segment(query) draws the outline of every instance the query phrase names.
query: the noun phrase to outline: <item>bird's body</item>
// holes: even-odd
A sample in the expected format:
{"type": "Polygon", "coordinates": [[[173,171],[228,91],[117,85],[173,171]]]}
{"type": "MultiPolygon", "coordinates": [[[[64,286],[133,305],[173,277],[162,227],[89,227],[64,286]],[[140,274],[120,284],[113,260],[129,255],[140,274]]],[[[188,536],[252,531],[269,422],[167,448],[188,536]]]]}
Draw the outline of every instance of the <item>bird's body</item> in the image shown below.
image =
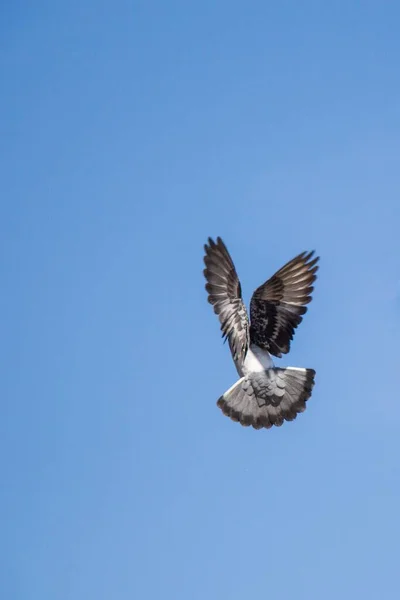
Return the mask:
{"type": "Polygon", "coordinates": [[[223,335],[228,341],[233,359],[240,378],[218,401],[218,405],[226,415],[246,426],[251,425],[257,429],[282,425],[284,420],[292,420],[305,409],[305,404],[311,395],[315,374],[313,369],[293,368],[278,368],[274,366],[272,355],[279,357],[289,352],[294,333],[307,309],[305,305],[311,301],[312,284],[316,278],[318,257],[313,258],[313,252],[300,254],[282,268],[254,292],[250,305],[250,320],[242,300],[241,287],[233,262],[225,245],[219,237],[215,243],[210,237],[205,252],[204,260],[206,267],[204,272],[207,282],[208,299],[219,318],[223,335]]]}
{"type": "Polygon", "coordinates": [[[274,366],[272,358],[268,351],[264,350],[255,344],[251,344],[248,350],[244,360],[240,375],[247,375],[253,372],[261,372],[274,366]]]}

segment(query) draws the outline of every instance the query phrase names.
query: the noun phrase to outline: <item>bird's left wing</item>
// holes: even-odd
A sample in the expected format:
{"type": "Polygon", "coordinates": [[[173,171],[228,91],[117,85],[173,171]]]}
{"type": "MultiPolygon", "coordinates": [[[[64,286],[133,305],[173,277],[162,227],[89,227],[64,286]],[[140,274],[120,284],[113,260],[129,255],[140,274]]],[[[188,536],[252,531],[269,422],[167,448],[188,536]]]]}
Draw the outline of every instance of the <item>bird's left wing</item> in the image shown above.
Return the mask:
{"type": "Polygon", "coordinates": [[[232,356],[238,369],[242,367],[249,345],[249,322],[246,308],[242,300],[241,287],[233,262],[226,247],[221,238],[218,237],[215,243],[210,237],[204,247],[205,251],[204,261],[205,265],[204,274],[207,281],[206,288],[208,294],[208,301],[214,306],[214,311],[219,317],[223,337],[228,340],[232,356]]]}

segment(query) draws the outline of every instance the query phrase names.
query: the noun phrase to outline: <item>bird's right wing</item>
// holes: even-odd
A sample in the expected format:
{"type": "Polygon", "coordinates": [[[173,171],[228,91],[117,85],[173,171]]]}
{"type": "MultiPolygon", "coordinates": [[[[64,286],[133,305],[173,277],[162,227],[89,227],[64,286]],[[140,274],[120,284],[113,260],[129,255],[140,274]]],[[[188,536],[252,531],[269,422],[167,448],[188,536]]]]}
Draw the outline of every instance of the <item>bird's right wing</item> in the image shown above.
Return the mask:
{"type": "Polygon", "coordinates": [[[205,265],[204,274],[207,281],[206,288],[208,294],[208,301],[214,306],[214,311],[219,317],[223,337],[228,340],[232,356],[238,369],[242,367],[249,345],[249,322],[246,308],[242,300],[241,287],[233,262],[226,247],[221,238],[218,237],[215,243],[210,237],[204,247],[205,251],[204,261],[205,265]]]}
{"type": "Polygon", "coordinates": [[[251,342],[266,350],[275,356],[279,357],[289,352],[294,333],[307,310],[306,305],[310,302],[317,271],[319,257],[314,257],[314,252],[303,252],[285,265],[267,281],[254,292],[250,306],[250,315],[251,325],[250,332],[251,342]]]}

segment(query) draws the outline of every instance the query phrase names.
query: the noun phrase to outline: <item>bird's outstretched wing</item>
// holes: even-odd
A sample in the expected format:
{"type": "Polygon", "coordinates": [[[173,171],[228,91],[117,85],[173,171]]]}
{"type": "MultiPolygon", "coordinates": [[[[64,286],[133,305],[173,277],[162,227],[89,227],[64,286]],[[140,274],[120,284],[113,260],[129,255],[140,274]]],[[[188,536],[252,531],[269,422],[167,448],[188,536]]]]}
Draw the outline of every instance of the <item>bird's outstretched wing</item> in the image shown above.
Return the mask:
{"type": "Polygon", "coordinates": [[[206,288],[208,294],[208,301],[214,306],[214,311],[219,317],[223,337],[228,339],[231,352],[237,368],[241,368],[249,346],[249,324],[247,312],[242,299],[241,286],[232,260],[226,247],[221,238],[218,237],[215,243],[210,237],[204,247],[205,251],[204,261],[205,265],[204,274],[207,281],[206,288]]]}
{"type": "Polygon", "coordinates": [[[251,342],[266,350],[275,356],[279,357],[289,352],[295,330],[302,320],[302,316],[306,313],[307,309],[306,305],[311,301],[312,285],[316,278],[317,264],[319,257],[313,258],[314,251],[308,253],[304,251],[285,265],[266,282],[255,291],[251,300],[250,311],[250,336],[251,342]]]}

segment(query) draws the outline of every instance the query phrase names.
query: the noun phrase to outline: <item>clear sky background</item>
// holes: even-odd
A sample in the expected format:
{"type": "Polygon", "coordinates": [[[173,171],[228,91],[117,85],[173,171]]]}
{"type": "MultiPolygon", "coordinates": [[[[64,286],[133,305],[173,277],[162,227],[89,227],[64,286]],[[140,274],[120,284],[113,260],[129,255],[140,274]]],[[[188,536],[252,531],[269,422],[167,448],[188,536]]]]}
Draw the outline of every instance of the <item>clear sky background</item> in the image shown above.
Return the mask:
{"type": "Polygon", "coordinates": [[[400,4],[395,1],[188,1],[180,0],[31,2],[17,0],[0,8],[1,331],[0,422],[1,491],[0,596],[6,600],[277,600],[398,599],[400,542],[400,359],[398,345],[400,330],[400,4]],[[314,247],[322,258],[313,302],[293,341],[292,352],[277,364],[316,368],[316,385],[306,412],[294,422],[265,432],[242,428],[222,415],[214,402],[237,379],[227,346],[222,345],[217,320],[206,300],[202,270],[203,244],[209,236],[222,235],[237,266],[247,302],[253,290],[295,254],[314,247]]]}

